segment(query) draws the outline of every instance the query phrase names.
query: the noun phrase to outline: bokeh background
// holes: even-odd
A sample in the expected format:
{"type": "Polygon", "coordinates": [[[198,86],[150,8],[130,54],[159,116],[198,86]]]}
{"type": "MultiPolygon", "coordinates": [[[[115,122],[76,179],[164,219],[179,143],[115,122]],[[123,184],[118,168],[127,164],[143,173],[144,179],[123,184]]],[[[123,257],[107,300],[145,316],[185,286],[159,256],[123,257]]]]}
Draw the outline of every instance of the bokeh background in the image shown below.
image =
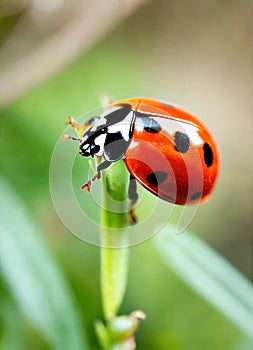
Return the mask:
{"type": "MultiPolygon", "coordinates": [[[[252,3],[248,0],[207,0],[109,1],[33,0],[13,1],[0,0],[0,7],[0,153],[1,177],[16,196],[21,198],[24,207],[69,285],[92,349],[98,349],[93,329],[93,319],[101,317],[99,286],[99,249],[80,241],[65,228],[58,218],[51,201],[48,176],[50,160],[55,144],[64,128],[67,115],[79,116],[98,106],[100,95],[107,94],[117,99],[138,96],[146,96],[174,102],[192,111],[208,124],[219,142],[223,159],[220,179],[211,201],[199,208],[190,228],[219,252],[248,278],[252,278],[252,104],[253,81],[252,16],[252,3]]],[[[164,265],[153,249],[150,240],[131,249],[129,283],[121,313],[141,308],[149,315],[137,335],[138,349],[249,349],[242,335],[224,316],[201,299],[164,265]]],[[[48,345],[42,335],[24,315],[6,286],[5,279],[1,277],[0,284],[0,343],[3,349],[47,349],[48,345]]],[[[1,202],[8,201],[8,196],[1,195],[1,202]]],[[[18,271],[14,258],[12,268],[18,271]]],[[[12,220],[15,226],[15,212],[12,220]]]]}

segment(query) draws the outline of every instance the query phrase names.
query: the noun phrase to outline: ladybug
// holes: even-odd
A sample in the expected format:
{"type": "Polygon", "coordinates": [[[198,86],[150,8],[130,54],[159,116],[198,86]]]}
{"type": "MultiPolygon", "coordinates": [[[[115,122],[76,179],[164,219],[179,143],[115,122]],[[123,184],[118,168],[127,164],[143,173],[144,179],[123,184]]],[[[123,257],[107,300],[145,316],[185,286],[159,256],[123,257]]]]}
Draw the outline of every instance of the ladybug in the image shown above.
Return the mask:
{"type": "Polygon", "coordinates": [[[131,213],[132,221],[136,221],[132,209],[138,198],[136,187],[136,181],[153,194],[166,201],[181,205],[195,204],[207,200],[215,185],[220,167],[220,158],[218,146],[212,134],[206,125],[191,113],[174,104],[148,98],[130,98],[111,103],[111,108],[99,116],[93,118],[85,124],[80,125],[70,116],[67,123],[75,127],[81,137],[77,138],[69,136],[63,137],[74,139],[79,141],[80,154],[85,157],[92,156],[104,157],[104,161],[97,166],[97,174],[81,187],[90,191],[91,182],[100,177],[102,170],[108,167],[114,162],[123,159],[130,174],[129,189],[128,193],[131,201],[131,213]]]}

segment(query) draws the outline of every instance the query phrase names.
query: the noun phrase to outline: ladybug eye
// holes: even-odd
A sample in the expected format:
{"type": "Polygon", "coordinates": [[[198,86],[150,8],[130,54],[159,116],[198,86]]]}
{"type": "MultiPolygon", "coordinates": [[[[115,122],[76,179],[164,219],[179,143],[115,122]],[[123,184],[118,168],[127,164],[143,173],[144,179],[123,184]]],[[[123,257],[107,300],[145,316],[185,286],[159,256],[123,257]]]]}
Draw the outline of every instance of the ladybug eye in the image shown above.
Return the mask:
{"type": "Polygon", "coordinates": [[[91,155],[98,153],[100,149],[100,147],[101,146],[97,145],[94,144],[90,146],[90,151],[91,155]]]}

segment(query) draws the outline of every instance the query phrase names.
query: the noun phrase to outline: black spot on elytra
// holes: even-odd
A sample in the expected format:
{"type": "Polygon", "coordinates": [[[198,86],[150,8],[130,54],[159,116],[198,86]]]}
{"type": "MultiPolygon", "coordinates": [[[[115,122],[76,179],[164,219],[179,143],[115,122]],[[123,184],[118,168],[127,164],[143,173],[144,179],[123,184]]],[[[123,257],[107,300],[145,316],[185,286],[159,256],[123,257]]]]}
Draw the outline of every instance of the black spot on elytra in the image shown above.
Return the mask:
{"type": "Polygon", "coordinates": [[[183,133],[178,131],[179,132],[176,132],[174,137],[175,143],[175,147],[176,151],[180,152],[181,153],[186,153],[188,150],[190,146],[190,140],[187,134],[183,133]]]}
{"type": "Polygon", "coordinates": [[[212,149],[208,143],[205,143],[203,147],[204,153],[204,160],[207,167],[210,167],[213,163],[213,153],[212,149]]]}
{"type": "Polygon", "coordinates": [[[166,172],[161,171],[158,171],[151,173],[147,175],[147,180],[150,184],[158,186],[158,185],[162,183],[167,179],[167,175],[166,172]]]}
{"type": "Polygon", "coordinates": [[[137,117],[140,118],[142,122],[144,125],[144,129],[146,132],[153,133],[157,133],[161,131],[161,127],[159,123],[154,119],[151,117],[150,117],[143,115],[137,117]]]}
{"type": "Polygon", "coordinates": [[[197,192],[195,193],[190,196],[190,200],[195,200],[201,197],[202,193],[201,192],[197,192]]]}

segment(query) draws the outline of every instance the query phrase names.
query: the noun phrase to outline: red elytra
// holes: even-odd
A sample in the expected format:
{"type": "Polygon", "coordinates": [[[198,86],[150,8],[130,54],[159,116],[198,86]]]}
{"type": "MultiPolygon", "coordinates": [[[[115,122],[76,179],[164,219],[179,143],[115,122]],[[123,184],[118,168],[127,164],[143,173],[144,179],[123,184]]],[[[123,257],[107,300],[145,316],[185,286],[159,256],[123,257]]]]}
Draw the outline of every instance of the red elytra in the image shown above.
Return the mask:
{"type": "Polygon", "coordinates": [[[218,175],[221,161],[219,149],[217,143],[208,127],[199,119],[191,113],[173,104],[147,98],[132,98],[118,101],[111,104],[114,106],[130,105],[132,109],[137,115],[134,126],[131,141],[125,153],[124,160],[127,167],[132,176],[145,188],[157,196],[169,202],[182,205],[187,204],[194,204],[205,201],[208,199],[215,185],[218,175]],[[138,115],[141,115],[141,120],[148,120],[149,124],[146,128],[141,125],[138,128],[138,115]]]}

